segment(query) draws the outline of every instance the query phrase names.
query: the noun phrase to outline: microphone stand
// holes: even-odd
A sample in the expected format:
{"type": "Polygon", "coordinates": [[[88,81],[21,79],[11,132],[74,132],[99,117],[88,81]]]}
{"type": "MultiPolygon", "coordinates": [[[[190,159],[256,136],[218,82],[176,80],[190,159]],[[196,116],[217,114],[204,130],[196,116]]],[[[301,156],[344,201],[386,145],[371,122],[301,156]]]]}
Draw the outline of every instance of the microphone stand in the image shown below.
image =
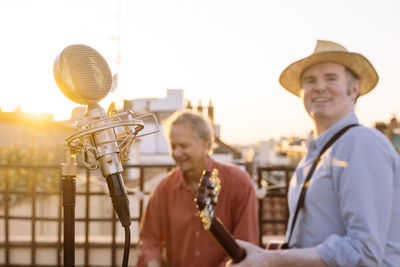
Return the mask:
{"type": "Polygon", "coordinates": [[[63,224],[63,241],[64,249],[63,251],[64,255],[63,259],[64,263],[64,267],[75,267],[75,214],[76,192],[76,178],[77,170],[76,157],[72,153],[71,149],[65,142],[63,145],[63,155],[62,153],[63,161],[61,167],[62,184],[63,200],[63,216],[64,219],[63,224]]]}

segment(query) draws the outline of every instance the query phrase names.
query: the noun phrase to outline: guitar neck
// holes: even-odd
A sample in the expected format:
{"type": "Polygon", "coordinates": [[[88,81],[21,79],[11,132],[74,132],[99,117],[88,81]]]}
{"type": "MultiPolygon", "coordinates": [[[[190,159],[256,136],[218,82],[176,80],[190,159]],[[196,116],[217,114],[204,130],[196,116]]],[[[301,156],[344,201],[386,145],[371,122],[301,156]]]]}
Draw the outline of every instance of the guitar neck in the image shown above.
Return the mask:
{"type": "Polygon", "coordinates": [[[246,254],[245,250],[239,246],[233,237],[218,218],[214,217],[212,220],[212,222],[209,230],[218,242],[235,263],[239,262],[245,258],[246,254]]]}

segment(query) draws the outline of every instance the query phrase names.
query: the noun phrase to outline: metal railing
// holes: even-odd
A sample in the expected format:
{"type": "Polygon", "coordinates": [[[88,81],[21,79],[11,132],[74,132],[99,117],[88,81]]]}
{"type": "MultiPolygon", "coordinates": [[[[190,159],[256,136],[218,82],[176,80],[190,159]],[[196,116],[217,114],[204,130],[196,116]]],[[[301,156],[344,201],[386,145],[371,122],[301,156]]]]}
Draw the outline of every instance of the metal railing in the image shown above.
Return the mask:
{"type": "Polygon", "coordinates": [[[268,167],[257,167],[257,189],[265,188],[265,195],[261,198],[259,198],[259,217],[260,239],[260,246],[265,247],[267,242],[263,240],[263,236],[281,236],[285,235],[287,223],[289,215],[287,203],[287,193],[290,177],[294,171],[294,167],[282,166],[272,166],[268,167]]]}
{"type": "MultiPolygon", "coordinates": [[[[30,252],[31,266],[35,266],[36,258],[36,250],[39,248],[53,247],[56,245],[57,249],[57,254],[60,255],[61,245],[61,205],[57,217],[38,217],[36,214],[37,197],[43,195],[55,195],[61,198],[58,190],[42,192],[37,190],[37,175],[33,175],[29,172],[26,173],[31,183],[23,188],[14,188],[12,181],[18,178],[14,173],[10,173],[14,170],[29,170],[37,173],[42,169],[53,169],[57,170],[59,166],[28,166],[20,165],[16,166],[2,165],[0,167],[2,177],[2,186],[0,193],[3,196],[2,201],[2,205],[3,211],[0,217],[4,224],[4,239],[0,244],[0,248],[4,248],[4,261],[1,266],[22,266],[20,265],[12,265],[10,258],[10,252],[12,248],[29,248],[30,252]],[[40,242],[36,240],[36,226],[39,221],[57,222],[59,227],[59,232],[56,244],[52,244],[45,242],[40,242]],[[30,242],[12,242],[10,234],[10,229],[12,221],[31,221],[31,235],[30,242]],[[12,215],[10,211],[13,202],[30,197],[31,199],[31,216],[21,215],[12,215]]],[[[15,183],[18,187],[18,183],[15,183]]]]}
{"type": "MultiPolygon", "coordinates": [[[[63,266],[63,244],[62,229],[63,225],[62,210],[62,194],[60,188],[60,166],[0,165],[0,227],[0,266],[63,266]],[[51,198],[53,202],[51,215],[39,210],[41,201],[51,198]],[[51,263],[44,262],[40,253],[45,250],[53,259],[51,263]],[[50,228],[54,229],[52,236],[42,235],[40,228],[50,228]],[[13,209],[25,204],[25,212],[13,213],[13,209]],[[26,233],[21,236],[14,237],[14,233],[23,229],[26,233]],[[21,251],[25,251],[25,257],[30,259],[21,260],[22,255],[16,257],[16,253],[20,255],[21,251]],[[45,186],[45,182],[53,181],[53,186],[45,186]],[[22,224],[29,226],[18,229],[13,229],[22,224]],[[23,184],[16,182],[22,178],[23,184]]],[[[119,232],[120,225],[109,198],[107,189],[101,185],[102,181],[98,172],[83,168],[78,168],[76,200],[76,209],[80,209],[75,218],[77,233],[75,246],[80,257],[75,266],[93,266],[91,254],[95,250],[107,249],[110,253],[110,262],[104,262],[104,266],[119,266],[123,247],[123,237],[119,232]],[[100,224],[107,234],[106,238],[96,240],[91,233],[94,224],[100,224]],[[94,205],[100,197],[106,199],[105,204],[107,212],[93,217],[93,213],[99,210],[94,205]],[[100,185],[91,182],[94,178],[100,181],[100,185]]],[[[131,202],[135,210],[132,216],[132,230],[138,232],[139,224],[146,205],[146,200],[152,188],[145,187],[147,182],[159,174],[159,176],[171,170],[175,165],[124,165],[124,174],[131,202]],[[129,175],[132,170],[136,170],[135,179],[129,175]],[[145,197],[134,197],[142,193],[145,197]]],[[[285,224],[287,218],[267,218],[263,212],[265,205],[265,199],[276,198],[286,199],[286,188],[266,194],[264,198],[259,200],[261,236],[267,233],[264,229],[266,225],[285,224]]],[[[264,186],[263,181],[267,180],[267,176],[277,171],[285,173],[287,182],[292,169],[284,167],[257,168],[257,181],[258,187],[264,186]]],[[[132,248],[136,248],[137,240],[132,239],[132,248]]],[[[275,234],[283,234],[279,231],[275,234]]]]}

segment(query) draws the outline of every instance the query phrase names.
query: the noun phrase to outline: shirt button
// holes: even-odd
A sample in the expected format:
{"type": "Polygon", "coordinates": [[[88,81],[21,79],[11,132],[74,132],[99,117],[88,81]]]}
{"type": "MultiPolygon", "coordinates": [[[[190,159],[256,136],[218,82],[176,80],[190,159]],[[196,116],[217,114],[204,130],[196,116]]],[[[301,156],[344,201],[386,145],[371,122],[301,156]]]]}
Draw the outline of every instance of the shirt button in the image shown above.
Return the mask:
{"type": "Polygon", "coordinates": [[[195,253],[196,256],[199,256],[200,254],[199,250],[198,252],[197,250],[195,253]]]}

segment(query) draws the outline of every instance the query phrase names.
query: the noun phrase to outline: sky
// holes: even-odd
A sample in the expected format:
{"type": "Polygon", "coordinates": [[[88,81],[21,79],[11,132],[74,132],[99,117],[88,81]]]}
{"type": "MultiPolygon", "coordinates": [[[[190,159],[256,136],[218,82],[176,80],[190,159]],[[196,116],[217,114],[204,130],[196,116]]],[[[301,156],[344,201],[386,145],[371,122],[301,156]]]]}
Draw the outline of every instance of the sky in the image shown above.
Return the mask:
{"type": "Polygon", "coordinates": [[[107,60],[113,74],[118,73],[119,81],[116,89],[99,103],[106,108],[111,101],[120,102],[124,99],[143,98],[166,98],[166,89],[184,89],[185,98],[195,104],[201,101],[204,105],[211,100],[215,108],[215,122],[221,125],[221,137],[225,142],[233,144],[249,144],[280,137],[303,136],[312,129],[312,122],[304,110],[301,100],[280,87],[278,78],[283,69],[293,62],[311,54],[317,39],[336,41],[346,47],[349,51],[361,53],[368,58],[375,67],[380,77],[377,88],[357,101],[356,112],[362,124],[372,127],[376,121],[388,122],[393,115],[400,117],[400,86],[398,80],[400,72],[400,1],[396,0],[281,0],[277,1],[255,0],[11,0],[1,0],[0,5],[1,44],[0,55],[0,75],[1,79],[0,104],[2,111],[11,111],[18,107],[27,112],[53,113],[56,120],[68,119],[73,108],[79,106],[66,98],[59,90],[53,78],[53,64],[56,57],[64,48],[72,44],[86,44],[97,50],[107,60]]]}

